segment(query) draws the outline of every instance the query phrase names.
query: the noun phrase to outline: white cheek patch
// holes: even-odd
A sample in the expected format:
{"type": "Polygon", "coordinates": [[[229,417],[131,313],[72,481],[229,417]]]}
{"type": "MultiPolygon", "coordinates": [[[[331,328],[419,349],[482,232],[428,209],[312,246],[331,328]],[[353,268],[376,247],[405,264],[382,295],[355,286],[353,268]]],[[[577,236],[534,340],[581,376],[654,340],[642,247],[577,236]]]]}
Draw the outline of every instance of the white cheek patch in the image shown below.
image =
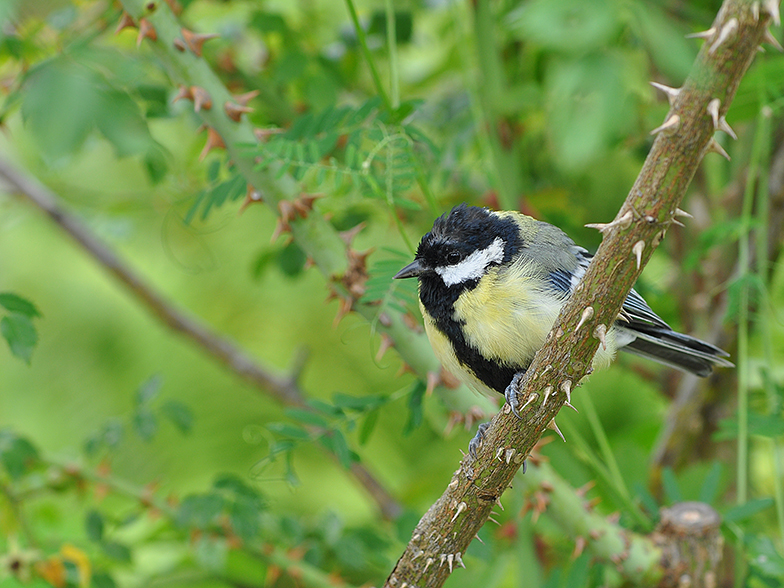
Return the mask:
{"type": "Polygon", "coordinates": [[[435,272],[439,274],[446,285],[450,286],[471,280],[478,279],[484,274],[487,267],[492,263],[500,263],[503,259],[505,241],[498,236],[489,246],[484,249],[476,251],[455,265],[435,268],[435,272]]]}

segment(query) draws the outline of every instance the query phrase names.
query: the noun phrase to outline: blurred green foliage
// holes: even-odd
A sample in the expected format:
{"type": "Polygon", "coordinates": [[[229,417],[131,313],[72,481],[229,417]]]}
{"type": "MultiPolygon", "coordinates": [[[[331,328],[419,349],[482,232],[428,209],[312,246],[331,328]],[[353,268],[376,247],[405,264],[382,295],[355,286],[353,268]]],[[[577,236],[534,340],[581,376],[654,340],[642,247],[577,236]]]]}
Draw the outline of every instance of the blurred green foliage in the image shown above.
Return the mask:
{"type": "MultiPolygon", "coordinates": [[[[332,284],[310,267],[303,245],[278,235],[277,213],[257,204],[237,166],[222,150],[205,151],[200,116],[167,75],[154,42],[131,27],[114,33],[122,12],[116,3],[87,0],[0,2],[0,156],[30,171],[168,300],[231,339],[275,375],[296,372],[304,406],[283,406],[165,327],[41,214],[9,193],[0,197],[0,359],[0,586],[315,586],[380,584],[424,511],[440,495],[473,431],[447,389],[431,394],[424,379],[399,372],[402,363],[378,332],[385,310],[418,316],[413,284],[390,284],[435,216],[461,202],[519,209],[560,226],[588,248],[598,245],[599,235],[582,227],[615,216],[669,107],[647,84],[651,79],[677,87],[687,74],[700,44],[683,36],[708,27],[720,5],[713,1],[407,1],[387,5],[369,0],[357,4],[365,35],[358,35],[344,3],[225,0],[179,0],[180,20],[195,31],[220,33],[204,45],[204,59],[233,94],[256,92],[243,119],[255,125],[259,142],[240,146],[259,168],[295,178],[302,193],[322,194],[312,209],[340,232],[362,225],[351,251],[372,249],[360,302],[376,311],[369,321],[354,312],[335,322],[338,303],[328,298],[332,284]],[[402,509],[387,521],[352,469],[361,464],[402,509]]],[[[783,200],[775,180],[783,146],[784,59],[770,52],[756,58],[727,117],[740,139],[728,147],[732,163],[708,155],[684,206],[697,218],[669,234],[637,288],[669,323],[731,347],[736,363],[749,366],[749,499],[736,501],[734,443],[739,434],[733,372],[719,373],[686,429],[667,439],[666,458],[656,458],[681,379],[670,372],[626,356],[574,394],[579,413],[562,416],[569,444],[551,443],[542,450],[556,471],[575,487],[599,480],[591,494],[603,514],[621,509],[621,525],[647,532],[630,505],[655,522],[659,507],[680,500],[706,500],[724,515],[723,533],[741,557],[724,575],[748,586],[781,586],[784,508],[781,495],[784,386],[782,311],[784,284],[779,218],[783,200]],[[583,408],[589,393],[632,503],[604,472],[609,464],[583,408]],[[769,250],[750,267],[737,266],[738,243],[750,235],[769,237],[769,250]],[[744,357],[733,348],[744,296],[751,292],[750,341],[744,357]],[[752,219],[740,216],[745,184],[755,198],[752,219]]],[[[621,585],[613,566],[580,554],[546,511],[534,521],[529,511],[533,491],[523,478],[505,497],[499,528],[484,529],[448,586],[580,586],[621,585]]],[[[488,403],[466,394],[463,406],[488,403]]]]}

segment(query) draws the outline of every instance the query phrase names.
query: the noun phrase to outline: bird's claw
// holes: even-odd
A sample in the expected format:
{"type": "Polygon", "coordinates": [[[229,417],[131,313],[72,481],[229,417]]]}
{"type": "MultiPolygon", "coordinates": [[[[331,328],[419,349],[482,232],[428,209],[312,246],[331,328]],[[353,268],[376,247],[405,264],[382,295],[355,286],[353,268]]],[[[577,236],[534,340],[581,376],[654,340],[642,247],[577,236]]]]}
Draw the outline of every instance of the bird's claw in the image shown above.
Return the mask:
{"type": "Polygon", "coordinates": [[[519,413],[519,409],[521,405],[520,401],[518,397],[520,383],[524,375],[524,372],[519,372],[514,375],[512,380],[505,390],[504,394],[506,401],[514,415],[521,419],[522,419],[519,413]]]}
{"type": "Polygon", "coordinates": [[[486,429],[490,426],[490,422],[486,422],[478,425],[477,433],[475,435],[469,442],[469,453],[473,459],[477,460],[477,450],[481,445],[484,439],[486,429]]]}

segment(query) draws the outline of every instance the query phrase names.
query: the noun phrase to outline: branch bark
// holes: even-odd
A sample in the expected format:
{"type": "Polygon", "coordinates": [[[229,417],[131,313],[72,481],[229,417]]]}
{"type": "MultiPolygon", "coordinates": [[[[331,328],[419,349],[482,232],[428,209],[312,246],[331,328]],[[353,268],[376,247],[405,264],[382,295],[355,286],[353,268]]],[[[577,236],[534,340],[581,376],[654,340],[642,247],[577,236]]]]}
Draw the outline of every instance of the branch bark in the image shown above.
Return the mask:
{"type": "MultiPolygon", "coordinates": [[[[703,35],[706,40],[683,87],[673,93],[672,106],[637,179],[614,221],[603,227],[604,240],[571,300],[563,309],[543,348],[539,351],[518,388],[522,402],[532,401],[522,412],[522,423],[505,407],[493,420],[476,460],[466,455],[442,496],[433,504],[418,524],[408,545],[384,585],[389,588],[442,586],[489,515],[496,502],[510,484],[523,461],[563,405],[574,386],[587,376],[603,330],[613,324],[628,292],[670,226],[687,188],[704,154],[715,147],[713,136],[717,129],[726,128],[725,115],[741,79],[755,55],[774,11],[778,20],[778,4],[726,0],[707,34],[703,35]]],[[[628,581],[653,585],[664,572],[658,563],[645,568],[625,566],[629,558],[617,562],[628,581]]]]}

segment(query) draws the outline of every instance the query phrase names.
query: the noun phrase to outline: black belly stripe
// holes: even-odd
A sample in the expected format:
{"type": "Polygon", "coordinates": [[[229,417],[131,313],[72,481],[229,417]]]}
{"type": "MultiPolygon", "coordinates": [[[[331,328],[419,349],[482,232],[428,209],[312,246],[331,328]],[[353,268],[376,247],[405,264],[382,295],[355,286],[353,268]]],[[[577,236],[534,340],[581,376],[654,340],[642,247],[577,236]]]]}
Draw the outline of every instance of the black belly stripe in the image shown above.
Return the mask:
{"type": "Polygon", "coordinates": [[[458,361],[488,387],[502,394],[516,373],[524,372],[528,366],[507,365],[483,357],[476,348],[468,344],[464,336],[461,324],[453,319],[454,313],[454,305],[461,293],[476,286],[476,279],[447,288],[439,276],[421,276],[419,287],[420,300],[428,313],[434,320],[435,326],[450,342],[458,361]]]}
{"type": "Polygon", "coordinates": [[[524,372],[528,366],[509,366],[483,357],[476,348],[466,342],[461,325],[456,321],[449,319],[447,320],[436,320],[435,325],[448,339],[452,345],[456,356],[460,363],[474,374],[484,384],[502,394],[510,383],[514,375],[519,372],[524,372]]]}

